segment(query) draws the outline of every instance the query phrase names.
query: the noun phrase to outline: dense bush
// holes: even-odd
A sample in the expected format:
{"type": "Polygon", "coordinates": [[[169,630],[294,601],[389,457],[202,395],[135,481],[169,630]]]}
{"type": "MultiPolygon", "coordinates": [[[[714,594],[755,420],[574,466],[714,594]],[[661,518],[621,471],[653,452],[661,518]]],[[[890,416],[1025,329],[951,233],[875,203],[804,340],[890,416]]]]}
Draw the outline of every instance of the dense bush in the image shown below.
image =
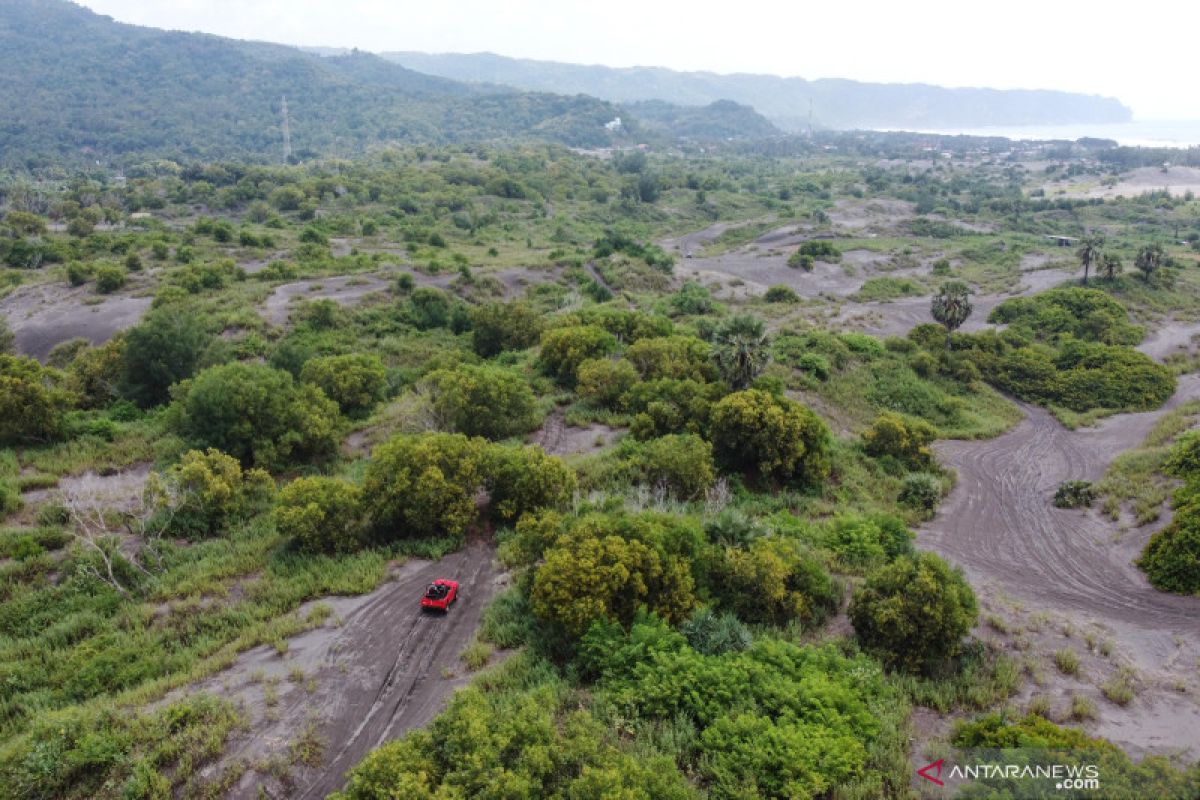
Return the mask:
{"type": "Polygon", "coordinates": [[[1188,594],[1200,593],[1200,433],[1192,432],[1180,438],[1172,448],[1163,466],[1167,474],[1184,481],[1184,485],[1177,490],[1172,500],[1174,515],[1171,522],[1152,536],[1143,551],[1137,563],[1146,573],[1151,584],[1162,590],[1188,594]]]}
{"type": "Polygon", "coordinates": [[[278,531],[296,539],[301,549],[313,553],[333,553],[350,552],[361,546],[363,538],[361,489],[340,479],[321,477],[303,477],[291,482],[281,490],[276,500],[274,517],[278,531]]]}
{"type": "Polygon", "coordinates": [[[126,332],[123,356],[124,363],[122,393],[143,407],[158,405],[170,399],[169,389],[175,383],[192,376],[199,363],[201,355],[211,342],[211,337],[193,313],[186,313],[177,308],[165,307],[149,311],[142,323],[126,332]]]}
{"type": "Polygon", "coordinates": [[[330,796],[332,800],[430,800],[446,797],[611,798],[670,800],[693,800],[699,796],[667,756],[635,756],[608,740],[605,725],[568,701],[566,692],[550,685],[523,693],[487,693],[472,687],[454,694],[446,710],[433,720],[428,730],[416,730],[373,751],[349,773],[345,789],[330,796]]]}
{"type": "Polygon", "coordinates": [[[534,611],[543,619],[559,624],[569,633],[580,634],[594,621],[607,618],[626,623],[630,622],[639,606],[644,605],[668,619],[680,620],[694,603],[692,577],[685,563],[676,557],[665,557],[644,542],[613,536],[595,538],[579,532],[561,539],[545,552],[545,560],[535,573],[531,596],[534,611]]]}
{"type": "Polygon", "coordinates": [[[1044,340],[1066,335],[1079,339],[1113,345],[1136,345],[1144,336],[1143,328],[1130,323],[1125,307],[1102,290],[1072,287],[1047,290],[1034,296],[1009,299],[998,305],[989,316],[989,322],[1007,324],[1035,339],[1044,340]]]}
{"type": "Polygon", "coordinates": [[[574,386],[577,378],[577,369],[585,361],[606,356],[616,347],[616,338],[603,328],[593,325],[582,325],[547,329],[542,333],[540,359],[543,369],[560,383],[566,386],[574,386]]]}
{"type": "Polygon", "coordinates": [[[126,284],[127,274],[124,267],[113,264],[107,264],[97,267],[95,272],[97,293],[108,294],[119,290],[126,284]]]}
{"type": "Polygon", "coordinates": [[[190,538],[202,538],[226,533],[230,525],[243,522],[266,506],[274,489],[274,483],[268,474],[260,469],[243,469],[238,459],[211,448],[205,451],[192,450],[184,454],[178,463],[160,477],[156,476],[148,483],[148,494],[156,508],[155,522],[172,535],[190,538]]]}
{"type": "Polygon", "coordinates": [[[473,346],[476,353],[482,357],[489,358],[507,350],[523,350],[538,343],[543,327],[543,316],[527,304],[519,302],[487,304],[474,309],[471,315],[473,323],[473,346]]]}
{"type": "Polygon", "coordinates": [[[841,587],[811,555],[807,555],[800,544],[788,539],[765,537],[756,539],[746,549],[727,547],[712,577],[714,595],[722,607],[730,610],[745,622],[785,625],[794,621],[799,622],[807,629],[816,627],[837,609],[841,596],[841,587]]]}
{"type": "Polygon", "coordinates": [[[409,295],[406,305],[407,314],[412,324],[420,330],[426,330],[438,328],[448,328],[457,333],[469,330],[471,325],[471,317],[467,306],[456,298],[439,289],[428,287],[419,287],[409,295]]]}
{"type": "Polygon", "coordinates": [[[648,439],[673,433],[689,432],[702,434],[707,432],[713,405],[724,392],[720,385],[700,383],[694,380],[662,380],[637,383],[625,394],[626,406],[633,415],[630,434],[639,439],[648,439]]]}
{"type": "Polygon", "coordinates": [[[366,354],[348,354],[315,358],[305,362],[300,373],[300,381],[315,386],[338,405],[343,414],[356,415],[367,412],[384,397],[387,386],[387,374],[383,363],[377,356],[366,354]]]}
{"type": "MultiPolygon", "coordinates": [[[[662,634],[653,636],[640,625],[628,634],[629,646],[613,642],[606,650],[614,657],[604,667],[606,692],[623,708],[627,706],[638,715],[656,720],[687,720],[698,728],[696,764],[712,798],[815,798],[828,796],[835,787],[850,788],[868,767],[868,750],[878,741],[894,698],[877,665],[865,657],[847,658],[834,647],[805,648],[766,637],[744,650],[705,656],[662,634]],[[643,644],[641,657],[628,657],[634,644],[643,644]]],[[[885,796],[881,785],[864,788],[862,796],[885,796]]]]}
{"type": "Polygon", "coordinates": [[[973,627],[978,613],[974,594],[959,570],[951,569],[937,554],[921,553],[913,556],[904,556],[872,573],[854,594],[850,608],[850,617],[857,636],[866,648],[880,657],[888,666],[913,671],[928,671],[960,653],[963,639],[973,627]]]}
{"type": "Polygon", "coordinates": [[[332,456],[337,451],[339,422],[338,407],[314,386],[296,383],[289,373],[263,365],[232,363],[207,369],[178,387],[178,398],[172,410],[172,425],[185,438],[199,446],[216,448],[236,457],[244,464],[271,469],[281,469],[298,462],[318,461],[332,456]]]}
{"type": "Polygon", "coordinates": [[[63,387],[63,375],[56,370],[44,367],[32,358],[0,354],[0,442],[7,444],[48,441],[62,434],[65,413],[74,399],[63,387]]]}
{"type": "Polygon", "coordinates": [[[852,567],[873,566],[913,552],[913,534],[900,518],[887,514],[875,514],[866,516],[849,515],[837,517],[829,527],[828,546],[837,556],[843,566],[852,567]]]}
{"type": "Polygon", "coordinates": [[[530,594],[533,611],[542,619],[552,623],[573,636],[581,635],[594,622],[607,620],[629,626],[641,606],[671,622],[684,620],[695,604],[695,581],[690,563],[701,544],[701,533],[683,521],[644,516],[637,517],[592,515],[575,521],[545,550],[542,564],[536,568],[530,594]]]}
{"type": "Polygon", "coordinates": [[[548,455],[540,446],[530,445],[522,447],[491,446],[487,460],[487,484],[492,514],[501,521],[510,521],[518,519],[527,512],[549,508],[560,508],[569,504],[576,487],[575,473],[559,458],[548,455]]]}
{"type": "Polygon", "coordinates": [[[904,476],[898,498],[900,504],[919,511],[930,513],[934,511],[941,500],[943,492],[943,487],[938,477],[927,472],[912,472],[904,476]]]}
{"type": "Polygon", "coordinates": [[[718,461],[729,469],[754,473],[766,478],[815,482],[824,478],[829,471],[828,457],[831,435],[827,426],[811,410],[791,400],[775,396],[764,391],[752,389],[728,395],[713,406],[711,424],[711,438],[718,461]]]}
{"type": "Polygon", "coordinates": [[[714,379],[717,375],[710,359],[710,347],[706,342],[692,337],[675,335],[667,337],[641,338],[626,349],[624,356],[636,369],[643,380],[669,379],[707,381],[714,379]]]}
{"type": "Polygon", "coordinates": [[[795,291],[789,286],[780,284],[770,286],[765,293],[764,298],[768,303],[795,303],[799,301],[799,297],[795,291]]]}
{"type": "Polygon", "coordinates": [[[364,473],[363,496],[364,507],[374,533],[385,541],[447,534],[460,536],[477,516],[475,497],[486,485],[488,445],[485,440],[457,434],[431,433],[397,436],[375,448],[364,473]]]}
{"type": "Polygon", "coordinates": [[[937,430],[924,420],[909,420],[898,414],[884,411],[862,434],[864,448],[869,455],[879,458],[884,457],[892,458],[904,465],[914,469],[929,467],[933,459],[929,446],[937,436],[937,430]]]}
{"type": "Polygon", "coordinates": [[[630,362],[623,359],[614,360],[605,358],[582,361],[577,370],[577,378],[576,391],[580,398],[610,409],[621,409],[625,395],[639,380],[637,369],[630,362]]]}
{"type": "Polygon", "coordinates": [[[690,500],[701,496],[716,480],[711,444],[694,434],[680,434],[652,439],[639,446],[633,458],[638,474],[642,481],[651,485],[664,487],[671,495],[684,500],[690,500]]]}
{"type": "Polygon", "coordinates": [[[462,365],[451,369],[436,370],[426,377],[434,412],[441,428],[471,436],[500,439],[525,433],[538,426],[540,419],[536,399],[525,378],[513,371],[490,365],[473,366],[462,365]]]}

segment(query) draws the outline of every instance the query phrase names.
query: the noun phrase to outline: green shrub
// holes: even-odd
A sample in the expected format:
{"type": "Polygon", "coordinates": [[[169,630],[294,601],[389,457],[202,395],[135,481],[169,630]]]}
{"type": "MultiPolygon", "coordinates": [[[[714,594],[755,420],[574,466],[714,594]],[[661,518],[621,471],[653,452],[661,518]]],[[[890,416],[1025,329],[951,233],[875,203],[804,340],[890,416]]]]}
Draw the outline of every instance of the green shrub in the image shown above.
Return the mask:
{"type": "Polygon", "coordinates": [[[190,538],[203,538],[227,533],[230,526],[245,521],[266,507],[274,490],[274,483],[267,473],[259,469],[244,470],[237,459],[210,447],[205,451],[192,450],[185,453],[177,464],[160,476],[153,476],[147,487],[147,495],[156,510],[154,522],[172,535],[190,538]]]}
{"type": "Polygon", "coordinates": [[[432,405],[441,427],[470,436],[482,436],[493,440],[525,433],[537,427],[540,421],[536,399],[526,380],[513,371],[490,365],[477,366],[461,365],[455,368],[435,370],[424,379],[431,392],[432,405]]]}
{"type": "Polygon", "coordinates": [[[707,607],[698,610],[680,626],[680,631],[686,638],[690,647],[704,655],[717,655],[745,650],[753,644],[753,636],[747,627],[732,613],[717,613],[707,607]]]}
{"type": "Polygon", "coordinates": [[[898,414],[883,411],[863,433],[862,438],[865,451],[874,458],[891,458],[912,469],[924,469],[932,464],[933,456],[929,446],[937,436],[937,430],[924,420],[908,420],[898,414]]]}
{"type": "Polygon", "coordinates": [[[474,350],[480,356],[489,358],[507,350],[523,350],[538,343],[544,325],[542,316],[533,307],[521,302],[507,303],[491,303],[474,309],[472,313],[473,329],[472,333],[474,350]]]}
{"type": "Polygon", "coordinates": [[[152,309],[142,322],[127,332],[124,338],[122,383],[121,390],[123,394],[143,407],[161,404],[170,398],[169,389],[175,383],[193,375],[202,354],[212,339],[194,314],[175,308],[152,309]]]}
{"type": "Polygon", "coordinates": [[[794,621],[802,623],[806,629],[818,626],[836,610],[842,594],[841,587],[816,560],[806,554],[798,542],[787,539],[765,537],[756,539],[745,549],[727,547],[712,576],[713,593],[723,608],[727,608],[745,622],[784,625],[794,621]]]}
{"type": "Polygon", "coordinates": [[[584,361],[578,366],[576,391],[580,398],[605,408],[617,410],[623,406],[626,394],[639,380],[638,373],[634,365],[623,359],[614,360],[602,358],[584,361]]]}
{"type": "Polygon", "coordinates": [[[711,436],[717,460],[729,469],[755,473],[763,477],[781,480],[797,480],[811,483],[819,481],[829,473],[828,453],[831,437],[828,427],[810,410],[798,403],[760,390],[751,389],[729,395],[718,402],[712,409],[711,436]]]}
{"type": "Polygon", "coordinates": [[[929,513],[936,509],[941,500],[942,494],[942,484],[938,477],[926,472],[915,472],[905,475],[899,495],[898,500],[901,504],[910,508],[929,513]]]}
{"type": "Polygon", "coordinates": [[[787,260],[787,266],[796,269],[801,269],[805,271],[810,271],[814,268],[816,259],[810,254],[797,251],[791,254],[787,260]]]}
{"type": "Polygon", "coordinates": [[[705,342],[692,336],[678,336],[640,338],[626,349],[624,358],[634,366],[643,380],[668,379],[706,381],[714,379],[716,374],[710,359],[710,346],[705,342]]]}
{"type": "Polygon", "coordinates": [[[634,459],[642,480],[648,484],[663,486],[674,496],[680,499],[689,500],[702,496],[705,491],[713,485],[715,476],[711,445],[695,434],[666,435],[647,441],[639,447],[634,459]]]}
{"type": "Polygon", "coordinates": [[[421,287],[412,291],[408,298],[407,305],[408,316],[414,326],[420,330],[428,330],[438,328],[447,328],[457,333],[469,330],[471,325],[471,316],[465,304],[443,291],[432,287],[421,287]]]}
{"type": "Polygon", "coordinates": [[[557,625],[570,634],[579,636],[595,621],[610,620],[627,626],[641,606],[671,622],[682,621],[695,604],[694,581],[688,562],[680,556],[667,553],[647,541],[621,536],[607,520],[584,520],[546,549],[544,559],[535,572],[530,596],[532,608],[539,618],[557,625]]]}
{"type": "Polygon", "coordinates": [[[0,355],[0,443],[10,444],[47,441],[59,437],[64,431],[65,414],[74,399],[64,388],[64,378],[59,371],[44,367],[32,358],[10,355],[0,355]]]}
{"type": "Polygon", "coordinates": [[[387,386],[387,375],[385,366],[377,356],[366,354],[349,354],[315,358],[305,362],[300,373],[301,382],[315,386],[327,397],[337,403],[343,414],[355,415],[367,412],[384,397],[387,386]]]}
{"type": "Polygon", "coordinates": [[[715,307],[715,303],[709,290],[698,282],[692,281],[687,281],[674,293],[669,296],[667,301],[672,313],[677,316],[705,315],[712,312],[715,307]]]}
{"type": "Polygon", "coordinates": [[[799,301],[799,297],[793,289],[785,285],[772,285],[767,290],[764,296],[765,300],[769,303],[795,303],[799,301]]]}
{"type": "Polygon", "coordinates": [[[469,438],[460,434],[428,433],[396,436],[374,449],[364,475],[363,494],[364,509],[375,535],[386,541],[442,535],[462,535],[477,515],[475,497],[486,486],[488,474],[488,443],[480,438],[469,438]]]}
{"type": "Polygon", "coordinates": [[[301,549],[313,553],[341,553],[355,551],[363,542],[362,511],[362,493],[359,488],[339,479],[322,477],[303,477],[290,482],[279,492],[274,511],[274,520],[279,531],[296,539],[301,549]]]}
{"type": "Polygon", "coordinates": [[[1084,480],[1072,480],[1063,482],[1056,490],[1053,500],[1053,505],[1058,508],[1069,509],[1090,507],[1095,500],[1096,492],[1092,482],[1084,480]]]}
{"type": "Polygon", "coordinates": [[[547,329],[542,333],[540,359],[543,370],[565,386],[575,386],[578,368],[585,361],[606,356],[616,347],[616,338],[603,328],[593,325],[582,325],[547,329]]]}
{"type": "Polygon", "coordinates": [[[127,276],[125,268],[118,265],[106,264],[98,267],[95,272],[97,292],[101,294],[109,294],[122,288],[126,284],[127,276]]]}
{"type": "Polygon", "coordinates": [[[719,384],[707,384],[689,380],[664,380],[636,383],[625,395],[627,408],[634,416],[631,425],[631,433],[635,438],[644,440],[673,433],[689,432],[702,433],[708,430],[713,404],[724,392],[719,384]]]}
{"type": "Polygon", "coordinates": [[[921,553],[910,556],[904,556],[872,573],[854,594],[850,608],[850,615],[856,634],[866,649],[876,654],[890,667],[913,671],[928,671],[961,652],[962,640],[974,626],[978,613],[974,594],[959,570],[951,569],[937,554],[921,553]]]}
{"type": "Polygon", "coordinates": [[[295,383],[289,373],[263,365],[231,363],[207,369],[179,386],[177,400],[172,410],[171,426],[186,439],[203,447],[217,448],[239,459],[244,464],[280,470],[294,463],[317,461],[328,458],[337,451],[339,419],[337,406],[314,386],[295,383]]]}
{"type": "Polygon", "coordinates": [[[1007,324],[1038,340],[1047,340],[1067,335],[1083,340],[1112,345],[1135,345],[1144,337],[1144,329],[1130,323],[1125,308],[1107,293],[1097,289],[1071,287],[1053,289],[1028,297],[1012,298],[998,305],[989,316],[989,322],[1007,324]]]}
{"type": "Polygon", "coordinates": [[[496,445],[491,447],[487,457],[487,483],[492,514],[502,522],[512,521],[531,511],[561,508],[569,504],[576,488],[576,475],[561,459],[547,454],[540,446],[506,447],[496,445]]]}

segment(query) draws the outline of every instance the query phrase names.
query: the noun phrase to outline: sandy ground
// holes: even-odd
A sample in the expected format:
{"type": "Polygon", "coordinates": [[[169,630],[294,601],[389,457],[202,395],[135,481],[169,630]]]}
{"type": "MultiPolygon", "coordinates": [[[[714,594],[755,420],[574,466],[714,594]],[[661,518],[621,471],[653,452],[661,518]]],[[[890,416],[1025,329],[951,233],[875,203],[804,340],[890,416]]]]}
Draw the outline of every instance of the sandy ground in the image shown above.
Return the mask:
{"type": "MultiPolygon", "coordinates": [[[[846,302],[833,322],[838,326],[879,336],[893,336],[904,335],[916,325],[930,322],[930,296],[922,296],[870,303],[846,302]]],[[[1002,294],[975,295],[971,298],[974,309],[971,316],[960,329],[964,332],[974,332],[992,326],[986,321],[992,309],[1004,300],[1043,291],[1075,277],[1072,271],[1056,269],[1036,269],[1021,272],[1019,287],[1013,292],[1002,294]]]]}
{"type": "Polygon", "coordinates": [[[232,667],[189,689],[229,698],[241,706],[248,725],[234,736],[221,761],[206,768],[205,777],[213,777],[238,762],[250,766],[227,795],[232,798],[281,797],[303,799],[322,798],[343,785],[344,775],[372,749],[430,721],[440,711],[448,694],[470,680],[459,656],[473,637],[485,607],[505,579],[494,570],[492,546],[475,540],[460,551],[435,562],[412,560],[399,567],[392,580],[367,596],[326,599],[334,613],[326,624],[290,639],[282,656],[275,647],[260,646],[242,653],[232,667]],[[425,587],[435,578],[457,579],[462,585],[461,598],[448,614],[422,613],[418,602],[425,587]],[[322,745],[322,756],[316,767],[301,763],[287,753],[304,729],[310,728],[322,745]],[[285,763],[284,768],[272,767],[272,761],[285,763]]]}
{"type": "Polygon", "coordinates": [[[1130,197],[1153,191],[1164,190],[1175,196],[1183,196],[1189,191],[1200,195],[1200,168],[1180,166],[1173,166],[1165,170],[1159,167],[1147,167],[1135,169],[1123,175],[1115,185],[1105,186],[1098,184],[1094,175],[1064,183],[1047,183],[1043,187],[1048,198],[1061,195],[1096,198],[1130,197]]]}
{"type": "Polygon", "coordinates": [[[296,299],[331,299],[342,305],[354,305],[363,300],[366,296],[387,290],[391,284],[386,278],[370,274],[356,274],[303,280],[277,286],[264,302],[263,315],[271,324],[282,325],[288,321],[289,307],[296,299]]]}
{"type": "MultiPolygon", "coordinates": [[[[988,441],[946,441],[936,446],[941,460],[958,473],[958,482],[936,517],[920,534],[919,546],[936,551],[962,567],[982,598],[1010,597],[1024,608],[1061,616],[1076,627],[1094,626],[1116,642],[1116,659],[1126,659],[1137,671],[1148,690],[1124,708],[1102,701],[1093,729],[1132,751],[1188,749],[1200,753],[1200,718],[1194,682],[1200,649],[1200,599],[1165,594],[1152,588],[1132,563],[1152,531],[1146,528],[1125,531],[1096,512],[1055,509],[1050,501],[1056,488],[1065,479],[1099,479],[1115,455],[1140,444],[1163,411],[1118,415],[1092,428],[1068,431],[1043,409],[1025,405],[1026,418],[1004,435],[988,441]],[[1163,688],[1177,686],[1181,680],[1192,689],[1164,698],[1163,688]]],[[[1200,395],[1200,375],[1181,377],[1178,391],[1165,408],[1200,395]]]]}
{"type": "Polygon", "coordinates": [[[597,423],[582,427],[566,426],[562,411],[556,410],[547,417],[542,427],[530,435],[528,439],[529,443],[540,445],[547,454],[560,456],[596,452],[612,445],[624,430],[597,423]]]}
{"type": "Polygon", "coordinates": [[[63,284],[43,284],[20,287],[0,301],[0,312],[7,320],[15,335],[16,350],[20,353],[44,360],[55,345],[77,337],[85,338],[94,345],[102,344],[116,334],[137,324],[151,305],[152,297],[133,297],[117,294],[102,297],[95,294],[94,286],[70,287],[63,284]]]}

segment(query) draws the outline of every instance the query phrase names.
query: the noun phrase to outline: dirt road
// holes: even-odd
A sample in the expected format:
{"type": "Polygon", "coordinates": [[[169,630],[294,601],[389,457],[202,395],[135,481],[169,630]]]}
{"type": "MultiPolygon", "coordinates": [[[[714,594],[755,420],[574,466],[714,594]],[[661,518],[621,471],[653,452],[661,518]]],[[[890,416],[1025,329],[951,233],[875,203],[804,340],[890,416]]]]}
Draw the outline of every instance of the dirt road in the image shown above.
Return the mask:
{"type": "MultiPolygon", "coordinates": [[[[936,446],[941,460],[958,472],[958,482],[936,517],[919,535],[918,546],[938,552],[962,567],[978,591],[1015,599],[1029,609],[1060,612],[1080,623],[1094,623],[1112,633],[1124,655],[1145,675],[1173,679],[1194,670],[1200,650],[1200,600],[1156,591],[1132,563],[1154,529],[1149,527],[1125,531],[1097,512],[1056,509],[1051,502],[1056,487],[1066,479],[1099,479],[1115,455],[1140,444],[1163,411],[1118,415],[1093,428],[1069,431],[1041,407],[1023,406],[1027,418],[1004,435],[988,441],[946,441],[936,446]]],[[[1181,377],[1178,390],[1166,408],[1200,395],[1200,374],[1181,377]]],[[[1200,732],[1193,724],[1173,746],[1200,749],[1200,732]]],[[[1142,735],[1130,730],[1131,742],[1142,735]]],[[[1153,728],[1153,718],[1141,722],[1153,728]]]]}
{"type": "Polygon", "coordinates": [[[239,760],[251,766],[226,796],[233,798],[322,798],[343,785],[344,775],[372,749],[430,721],[443,706],[446,695],[469,680],[458,656],[474,635],[483,610],[499,586],[491,545],[477,541],[435,563],[416,559],[403,565],[394,579],[367,596],[329,600],[341,624],[330,623],[289,640],[285,656],[272,647],[259,647],[242,654],[234,665],[197,688],[241,703],[250,724],[231,742],[222,761],[206,770],[213,776],[239,760]],[[461,598],[448,614],[422,613],[418,602],[427,584],[440,576],[461,582],[461,598]],[[307,728],[323,746],[319,763],[306,765],[297,754],[296,742],[307,728]]]}

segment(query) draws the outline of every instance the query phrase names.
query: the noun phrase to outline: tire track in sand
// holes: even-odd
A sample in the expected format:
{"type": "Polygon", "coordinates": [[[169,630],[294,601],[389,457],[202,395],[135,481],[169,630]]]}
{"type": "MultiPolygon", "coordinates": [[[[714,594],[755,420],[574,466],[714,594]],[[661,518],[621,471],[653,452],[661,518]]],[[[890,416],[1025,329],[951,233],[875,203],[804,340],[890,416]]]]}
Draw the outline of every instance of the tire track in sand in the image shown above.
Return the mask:
{"type": "Polygon", "coordinates": [[[1026,418],[1005,434],[987,441],[946,441],[936,446],[940,459],[958,472],[958,482],[935,518],[923,528],[918,540],[921,548],[935,550],[963,568],[973,585],[992,587],[1035,608],[1068,612],[1116,631],[1142,665],[1164,663],[1176,649],[1175,636],[1194,638],[1200,633],[1200,600],[1163,593],[1152,588],[1132,562],[1149,535],[1149,530],[1130,531],[1117,540],[1115,525],[1095,512],[1056,509],[1050,500],[1062,480],[1100,478],[1114,456],[1141,443],[1162,412],[1200,393],[1200,375],[1181,377],[1177,392],[1161,410],[1110,417],[1095,427],[1071,432],[1040,407],[1022,405],[1026,418]]]}

